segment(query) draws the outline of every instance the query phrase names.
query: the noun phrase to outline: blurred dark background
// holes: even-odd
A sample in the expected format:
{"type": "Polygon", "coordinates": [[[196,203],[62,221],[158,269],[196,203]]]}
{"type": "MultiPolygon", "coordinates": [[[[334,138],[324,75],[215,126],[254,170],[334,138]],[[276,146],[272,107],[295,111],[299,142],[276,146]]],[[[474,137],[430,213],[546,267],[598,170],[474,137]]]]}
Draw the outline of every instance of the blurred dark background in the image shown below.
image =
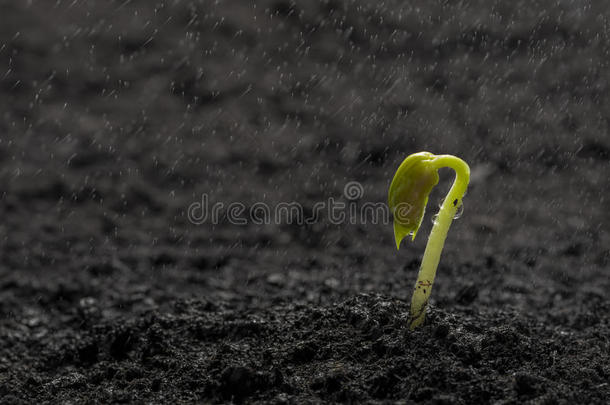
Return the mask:
{"type": "MultiPolygon", "coordinates": [[[[285,224],[261,226],[191,225],[185,213],[206,192],[213,203],[296,201],[309,207],[330,197],[339,198],[347,181],[360,181],[364,187],[363,201],[384,201],[389,181],[402,158],[419,150],[459,155],[472,165],[473,179],[463,218],[455,223],[447,248],[473,261],[481,255],[506,255],[510,249],[525,249],[535,241],[548,253],[555,245],[580,252],[578,264],[607,263],[607,250],[590,255],[585,250],[610,245],[600,226],[608,223],[607,205],[603,201],[608,184],[609,136],[608,66],[609,36],[606,2],[458,2],[341,2],[242,1],[107,2],[4,2],[0,3],[1,114],[2,252],[3,272],[10,277],[34,275],[69,283],[91,268],[118,266],[118,278],[139,268],[139,283],[159,275],[153,268],[172,268],[173,275],[207,279],[219,276],[219,271],[190,273],[193,262],[217,270],[216,261],[229,266],[241,283],[248,272],[282,272],[294,264],[315,261],[325,270],[332,264],[342,269],[341,284],[354,282],[350,260],[365,261],[356,271],[390,272],[424,248],[426,231],[406,254],[393,252],[391,226],[331,226],[323,220],[307,228],[285,224]],[[459,238],[477,249],[459,249],[459,238]]],[[[441,199],[451,175],[446,173],[429,210],[441,199]]],[[[88,274],[81,281],[88,289],[107,288],[105,276],[93,287],[88,274]]]]}

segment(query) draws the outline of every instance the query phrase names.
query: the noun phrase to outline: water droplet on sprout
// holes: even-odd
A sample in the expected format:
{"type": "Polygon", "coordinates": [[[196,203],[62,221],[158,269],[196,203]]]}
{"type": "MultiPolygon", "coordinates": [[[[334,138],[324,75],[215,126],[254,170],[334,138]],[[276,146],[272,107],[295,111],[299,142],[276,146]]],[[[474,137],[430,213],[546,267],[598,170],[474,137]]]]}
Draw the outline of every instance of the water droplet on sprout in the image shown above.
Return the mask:
{"type": "Polygon", "coordinates": [[[463,201],[457,208],[456,214],[455,214],[453,218],[456,219],[458,219],[462,216],[464,209],[463,201]]]}

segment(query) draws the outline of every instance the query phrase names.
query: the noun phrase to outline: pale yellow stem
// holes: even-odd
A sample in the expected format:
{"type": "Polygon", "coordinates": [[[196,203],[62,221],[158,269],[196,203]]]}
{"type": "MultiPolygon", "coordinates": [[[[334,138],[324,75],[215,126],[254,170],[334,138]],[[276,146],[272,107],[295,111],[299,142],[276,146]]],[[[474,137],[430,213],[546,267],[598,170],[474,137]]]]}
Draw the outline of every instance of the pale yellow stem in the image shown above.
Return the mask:
{"type": "Polygon", "coordinates": [[[466,191],[469,182],[470,172],[469,166],[462,160],[454,156],[448,155],[438,155],[430,163],[437,169],[448,167],[455,171],[456,176],[453,184],[442,204],[439,212],[436,218],[428,240],[415,286],[411,304],[411,311],[409,321],[409,329],[413,329],[424,323],[426,309],[434,281],[441,254],[450,225],[462,203],[462,199],[466,191]]]}

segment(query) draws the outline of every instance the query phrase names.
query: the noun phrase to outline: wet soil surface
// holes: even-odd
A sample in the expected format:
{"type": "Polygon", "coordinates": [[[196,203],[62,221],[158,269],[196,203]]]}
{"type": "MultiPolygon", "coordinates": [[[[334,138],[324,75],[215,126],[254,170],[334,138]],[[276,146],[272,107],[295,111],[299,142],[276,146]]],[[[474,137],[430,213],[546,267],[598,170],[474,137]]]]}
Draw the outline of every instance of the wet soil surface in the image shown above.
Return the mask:
{"type": "Polygon", "coordinates": [[[610,167],[610,9],[606,2],[503,2],[227,1],[0,2],[0,403],[200,403],[245,402],[298,403],[341,402],[606,404],[610,397],[609,171],[610,167]],[[452,179],[443,169],[418,238],[395,249],[391,224],[351,216],[368,203],[384,203],[393,172],[408,154],[422,150],[459,155],[471,165],[472,179],[461,218],[453,222],[442,257],[425,327],[411,332],[406,327],[410,295],[435,209],[452,179]],[[320,202],[344,202],[343,221],[325,214],[305,223],[285,217],[257,224],[241,212],[242,223],[231,220],[230,203],[240,202],[246,211],[296,201],[310,217],[320,202]],[[195,203],[219,206],[217,218],[192,215],[195,203]],[[350,182],[357,182],[356,195],[343,193],[350,182]]]}

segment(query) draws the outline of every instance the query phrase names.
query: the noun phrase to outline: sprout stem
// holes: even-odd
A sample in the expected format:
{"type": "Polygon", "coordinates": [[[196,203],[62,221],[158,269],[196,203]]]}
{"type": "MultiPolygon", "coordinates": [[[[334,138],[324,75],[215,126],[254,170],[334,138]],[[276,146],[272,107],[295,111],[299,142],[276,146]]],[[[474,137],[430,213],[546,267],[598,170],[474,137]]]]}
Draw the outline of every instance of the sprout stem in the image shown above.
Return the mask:
{"type": "Polygon", "coordinates": [[[411,330],[421,325],[425,319],[426,308],[428,303],[444,243],[451,223],[462,203],[462,199],[465,193],[469,182],[470,172],[469,166],[461,159],[451,155],[438,155],[430,162],[436,170],[447,167],[454,170],[456,174],[454,182],[443,202],[433,225],[424,254],[412,298],[409,325],[411,330]]]}

